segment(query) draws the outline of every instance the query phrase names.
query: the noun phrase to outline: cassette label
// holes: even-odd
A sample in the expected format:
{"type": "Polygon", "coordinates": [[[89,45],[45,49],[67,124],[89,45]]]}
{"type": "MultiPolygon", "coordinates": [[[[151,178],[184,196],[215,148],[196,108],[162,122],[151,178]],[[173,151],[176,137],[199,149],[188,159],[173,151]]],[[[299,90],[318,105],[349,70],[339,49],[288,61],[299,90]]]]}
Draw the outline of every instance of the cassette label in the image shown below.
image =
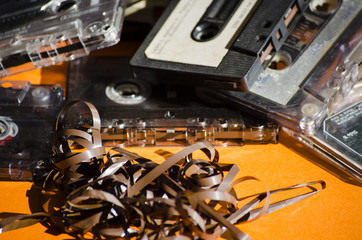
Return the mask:
{"type": "MultiPolygon", "coordinates": [[[[206,16],[204,21],[200,21],[200,13],[207,12],[208,7],[212,4],[213,0],[205,1],[181,0],[174,9],[173,13],[167,20],[145,51],[145,55],[150,59],[167,61],[206,66],[215,67],[219,66],[222,60],[227,53],[231,41],[235,39],[248,18],[250,17],[260,1],[258,0],[244,0],[236,9],[228,23],[223,26],[219,26],[213,22],[207,22],[209,16],[206,16]],[[208,39],[208,34],[221,30],[216,38],[208,39]],[[194,37],[190,37],[193,33],[194,37]]],[[[212,12],[207,15],[215,17],[218,21],[228,20],[229,15],[223,16],[212,12]]],[[[226,8],[231,4],[238,5],[237,1],[224,1],[222,7],[226,8]]],[[[229,9],[234,11],[234,8],[229,9]]]]}
{"type": "Polygon", "coordinates": [[[323,124],[324,132],[329,136],[333,138],[341,144],[347,147],[351,151],[355,152],[362,159],[362,100],[354,105],[349,107],[338,113],[329,117],[325,120],[323,124]]]}

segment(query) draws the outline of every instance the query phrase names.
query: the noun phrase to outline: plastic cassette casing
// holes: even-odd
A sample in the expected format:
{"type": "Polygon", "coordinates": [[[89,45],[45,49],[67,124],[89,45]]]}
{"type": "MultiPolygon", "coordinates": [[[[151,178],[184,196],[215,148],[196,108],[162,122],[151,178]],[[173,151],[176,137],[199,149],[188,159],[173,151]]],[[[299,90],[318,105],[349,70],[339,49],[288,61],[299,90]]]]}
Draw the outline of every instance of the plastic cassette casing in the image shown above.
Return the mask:
{"type": "MultiPolygon", "coordinates": [[[[201,86],[240,91],[247,91],[271,61],[271,57],[277,53],[286,41],[293,41],[301,47],[309,43],[332,17],[341,4],[339,0],[313,0],[307,1],[287,0],[234,0],[230,1],[220,0],[209,1],[173,0],[169,6],[151,31],[131,60],[133,71],[136,77],[150,81],[201,86]],[[304,32],[308,29],[308,35],[300,36],[300,32],[304,32]]],[[[296,48],[293,54],[297,55],[301,50],[296,48]]]]}
{"type": "MultiPolygon", "coordinates": [[[[152,85],[142,80],[133,78],[129,64],[130,57],[87,57],[70,62],[68,78],[67,101],[84,100],[93,103],[97,108],[101,117],[102,131],[102,140],[106,146],[138,146],[187,145],[200,140],[206,140],[215,145],[242,145],[246,143],[275,143],[277,140],[279,127],[275,124],[246,117],[239,112],[222,106],[217,106],[220,102],[207,102],[211,100],[198,95],[196,88],[185,86],[152,85]]],[[[82,124],[87,124],[78,116],[73,116],[82,124]]]]}
{"type": "Polygon", "coordinates": [[[31,1],[23,0],[19,1],[0,1],[0,77],[2,77],[36,68],[44,67],[86,55],[91,51],[113,45],[119,41],[123,20],[123,15],[127,0],[35,0],[31,1]]]}
{"type": "Polygon", "coordinates": [[[50,158],[56,119],[64,100],[62,87],[58,85],[32,85],[26,81],[4,81],[0,80],[0,180],[28,180],[41,178],[44,173],[50,158]]]}
{"type": "Polygon", "coordinates": [[[361,5],[359,0],[345,0],[330,21],[299,57],[288,66],[280,70],[268,69],[261,74],[248,93],[244,93],[232,91],[214,90],[208,92],[214,96],[236,104],[240,108],[252,114],[256,114],[275,121],[284,127],[285,131],[297,138],[304,144],[308,146],[321,156],[348,174],[350,178],[362,183],[361,119],[362,115],[361,104],[361,66],[362,46],[361,5]]]}

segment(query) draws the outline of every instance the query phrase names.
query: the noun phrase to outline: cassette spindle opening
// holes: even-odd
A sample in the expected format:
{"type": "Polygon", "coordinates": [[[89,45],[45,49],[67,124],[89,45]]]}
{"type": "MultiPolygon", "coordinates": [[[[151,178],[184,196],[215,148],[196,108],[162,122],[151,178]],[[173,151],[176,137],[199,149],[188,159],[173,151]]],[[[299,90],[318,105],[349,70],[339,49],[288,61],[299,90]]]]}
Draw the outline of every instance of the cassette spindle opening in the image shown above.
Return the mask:
{"type": "Polygon", "coordinates": [[[205,14],[201,18],[194,29],[191,34],[192,39],[199,42],[203,42],[211,40],[219,34],[227,23],[230,18],[237,7],[240,3],[240,0],[224,0],[220,1],[213,1],[211,5],[208,8],[205,14]]]}
{"type": "Polygon", "coordinates": [[[138,104],[144,101],[148,98],[151,93],[148,84],[142,81],[137,81],[133,79],[128,79],[128,81],[120,82],[116,83],[112,83],[107,86],[105,92],[106,96],[111,100],[119,104],[128,105],[138,104]]]}
{"type": "Polygon", "coordinates": [[[328,15],[332,14],[338,9],[340,5],[340,1],[338,0],[313,0],[309,3],[309,7],[312,12],[322,15],[328,15]]]}
{"type": "MultiPolygon", "coordinates": [[[[268,68],[276,70],[280,70],[284,69],[289,66],[292,62],[292,59],[289,53],[282,51],[278,52],[277,52],[271,60],[271,61],[268,66],[268,68]]],[[[271,57],[271,55],[269,55],[268,58],[271,57]]],[[[266,59],[268,60],[270,59],[266,59]]]]}

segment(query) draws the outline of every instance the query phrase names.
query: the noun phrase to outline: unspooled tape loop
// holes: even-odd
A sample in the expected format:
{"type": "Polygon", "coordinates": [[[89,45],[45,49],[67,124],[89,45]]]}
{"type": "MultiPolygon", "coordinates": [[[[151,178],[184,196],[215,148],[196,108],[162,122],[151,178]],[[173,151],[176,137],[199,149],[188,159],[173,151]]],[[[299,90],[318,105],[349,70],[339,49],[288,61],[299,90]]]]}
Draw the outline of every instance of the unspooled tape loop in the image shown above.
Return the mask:
{"type": "Polygon", "coordinates": [[[121,148],[104,149],[100,136],[100,121],[97,109],[89,102],[70,102],[60,113],[57,122],[57,138],[54,145],[54,169],[49,174],[43,184],[43,206],[44,212],[10,217],[0,221],[0,231],[7,231],[31,225],[47,219],[55,226],[80,239],[112,239],[116,238],[133,239],[216,239],[220,236],[233,239],[249,239],[248,235],[235,226],[234,224],[253,221],[268,213],[289,205],[313,195],[325,188],[325,183],[321,181],[300,184],[270,191],[264,186],[265,192],[243,196],[238,196],[235,186],[248,181],[261,181],[253,176],[237,177],[240,168],[235,164],[220,163],[218,151],[209,143],[204,141],[195,143],[174,154],[169,154],[166,160],[160,164],[121,148]],[[74,129],[66,124],[66,115],[77,103],[87,107],[92,118],[91,123],[74,129]],[[271,204],[271,195],[302,188],[306,188],[308,192],[271,204]],[[195,151],[203,151],[208,159],[196,159],[192,157],[195,151]],[[245,205],[240,204],[245,200],[249,200],[245,205]]]}

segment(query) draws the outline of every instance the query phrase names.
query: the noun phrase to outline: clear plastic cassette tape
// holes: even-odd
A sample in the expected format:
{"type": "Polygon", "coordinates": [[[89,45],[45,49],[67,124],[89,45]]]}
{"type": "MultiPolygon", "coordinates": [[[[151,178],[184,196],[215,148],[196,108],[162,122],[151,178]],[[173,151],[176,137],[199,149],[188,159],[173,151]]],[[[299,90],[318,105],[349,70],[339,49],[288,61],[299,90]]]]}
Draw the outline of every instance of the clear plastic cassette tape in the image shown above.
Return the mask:
{"type": "MultiPolygon", "coordinates": [[[[229,146],[236,145],[240,146],[246,143],[273,143],[277,142],[279,126],[273,123],[254,119],[243,116],[241,112],[217,105],[222,104],[198,93],[196,88],[184,86],[178,86],[154,85],[133,77],[129,65],[130,57],[86,57],[70,62],[67,86],[67,101],[84,100],[93,103],[97,108],[101,117],[102,129],[102,139],[106,146],[140,146],[187,145],[200,140],[206,140],[215,145],[222,145],[229,146]]],[[[82,124],[87,124],[81,119],[87,119],[79,116],[73,116],[82,124]]]]}
{"type": "MultiPolygon", "coordinates": [[[[283,69],[269,68],[261,75],[252,87],[250,92],[246,93],[212,90],[211,94],[232,102],[242,109],[275,121],[284,127],[286,132],[298,137],[300,141],[311,147],[322,156],[360,182],[362,182],[362,174],[361,119],[362,115],[361,100],[361,86],[362,30],[361,21],[362,17],[360,1],[350,0],[344,0],[334,17],[296,60],[287,64],[283,69]]],[[[290,55],[286,47],[274,62],[288,63],[290,55]]]]}
{"type": "Polygon", "coordinates": [[[51,155],[51,149],[53,142],[53,136],[55,129],[55,122],[64,100],[62,87],[58,85],[32,85],[26,81],[4,81],[0,80],[0,180],[28,180],[41,178],[45,168],[51,155]]]}
{"type": "Polygon", "coordinates": [[[81,56],[87,55],[90,51],[110,46],[115,44],[119,41],[123,20],[124,12],[127,0],[32,0],[6,1],[2,0],[0,3],[0,77],[2,77],[16,73],[55,64],[61,62],[74,59],[81,56]]]}

